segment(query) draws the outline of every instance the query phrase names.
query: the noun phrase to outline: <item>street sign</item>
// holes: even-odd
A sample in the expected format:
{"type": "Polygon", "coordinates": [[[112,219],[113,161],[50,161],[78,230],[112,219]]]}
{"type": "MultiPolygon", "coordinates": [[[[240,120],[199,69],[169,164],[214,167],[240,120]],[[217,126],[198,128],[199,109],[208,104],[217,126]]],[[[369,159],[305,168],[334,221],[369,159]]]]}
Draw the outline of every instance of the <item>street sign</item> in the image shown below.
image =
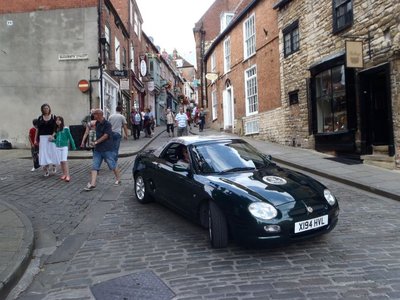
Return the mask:
{"type": "Polygon", "coordinates": [[[83,79],[78,82],[78,87],[81,92],[84,93],[88,91],[90,86],[88,81],[83,79]]]}
{"type": "Polygon", "coordinates": [[[127,70],[111,70],[111,75],[115,77],[127,77],[128,73],[127,70]]]}

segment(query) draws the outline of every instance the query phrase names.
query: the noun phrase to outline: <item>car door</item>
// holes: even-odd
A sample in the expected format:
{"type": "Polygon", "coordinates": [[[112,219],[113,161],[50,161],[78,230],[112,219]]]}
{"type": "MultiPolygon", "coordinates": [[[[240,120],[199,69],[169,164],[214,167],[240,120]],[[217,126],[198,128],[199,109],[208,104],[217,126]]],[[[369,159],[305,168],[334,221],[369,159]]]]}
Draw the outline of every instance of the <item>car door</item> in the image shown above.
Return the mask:
{"type": "Polygon", "coordinates": [[[172,173],[170,177],[173,186],[178,186],[178,189],[172,194],[170,198],[171,204],[183,214],[191,218],[197,217],[197,210],[199,203],[202,199],[202,191],[204,191],[203,185],[199,183],[196,179],[197,177],[193,163],[190,147],[188,148],[190,159],[189,169],[185,171],[184,170],[178,171],[172,170],[172,173]]]}
{"type": "Polygon", "coordinates": [[[178,175],[173,169],[173,165],[177,162],[179,157],[178,152],[182,144],[176,143],[172,143],[163,151],[158,159],[154,161],[154,166],[156,171],[154,176],[157,187],[157,197],[167,204],[177,209],[177,204],[174,200],[175,198],[174,196],[176,192],[180,190],[179,181],[174,178],[178,175]]]}

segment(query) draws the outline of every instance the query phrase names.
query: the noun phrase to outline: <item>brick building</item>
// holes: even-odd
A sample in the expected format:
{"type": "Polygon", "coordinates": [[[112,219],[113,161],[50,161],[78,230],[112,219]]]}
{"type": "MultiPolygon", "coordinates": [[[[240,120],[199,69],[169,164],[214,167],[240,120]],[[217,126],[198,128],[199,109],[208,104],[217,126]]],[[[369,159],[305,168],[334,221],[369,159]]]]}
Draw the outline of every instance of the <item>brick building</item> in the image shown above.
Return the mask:
{"type": "Polygon", "coordinates": [[[228,25],[211,44],[204,56],[206,78],[207,76],[206,86],[210,126],[219,130],[225,130],[243,134],[262,134],[267,131],[274,133],[281,122],[281,116],[276,111],[281,105],[280,98],[279,61],[277,17],[276,11],[272,9],[273,1],[265,0],[259,1],[251,0],[241,2],[228,25]]]}

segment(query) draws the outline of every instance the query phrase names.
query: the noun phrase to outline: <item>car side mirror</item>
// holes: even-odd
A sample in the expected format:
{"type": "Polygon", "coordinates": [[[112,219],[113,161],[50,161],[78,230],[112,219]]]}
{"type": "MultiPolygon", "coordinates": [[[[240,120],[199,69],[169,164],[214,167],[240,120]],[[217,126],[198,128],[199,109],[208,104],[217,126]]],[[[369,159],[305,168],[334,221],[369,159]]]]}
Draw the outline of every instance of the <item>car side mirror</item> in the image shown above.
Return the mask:
{"type": "Polygon", "coordinates": [[[173,170],[179,172],[188,172],[189,170],[189,168],[185,166],[178,163],[177,163],[173,165],[173,170]]]}

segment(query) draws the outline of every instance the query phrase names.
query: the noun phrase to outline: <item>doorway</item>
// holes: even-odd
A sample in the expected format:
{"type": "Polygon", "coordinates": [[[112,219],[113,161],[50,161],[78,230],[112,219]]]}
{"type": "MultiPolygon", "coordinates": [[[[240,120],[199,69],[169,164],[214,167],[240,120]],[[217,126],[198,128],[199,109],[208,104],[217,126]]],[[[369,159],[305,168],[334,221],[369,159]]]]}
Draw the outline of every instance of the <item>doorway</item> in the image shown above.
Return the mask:
{"type": "Polygon", "coordinates": [[[233,93],[231,85],[229,80],[228,79],[225,85],[225,89],[223,92],[223,114],[224,126],[224,130],[233,131],[233,93]]]}
{"type": "Polygon", "coordinates": [[[372,154],[373,148],[372,146],[388,146],[389,155],[394,155],[393,127],[392,118],[390,82],[390,64],[386,64],[381,66],[370,69],[360,73],[361,101],[361,112],[362,136],[364,148],[363,151],[367,154],[372,154]]]}

